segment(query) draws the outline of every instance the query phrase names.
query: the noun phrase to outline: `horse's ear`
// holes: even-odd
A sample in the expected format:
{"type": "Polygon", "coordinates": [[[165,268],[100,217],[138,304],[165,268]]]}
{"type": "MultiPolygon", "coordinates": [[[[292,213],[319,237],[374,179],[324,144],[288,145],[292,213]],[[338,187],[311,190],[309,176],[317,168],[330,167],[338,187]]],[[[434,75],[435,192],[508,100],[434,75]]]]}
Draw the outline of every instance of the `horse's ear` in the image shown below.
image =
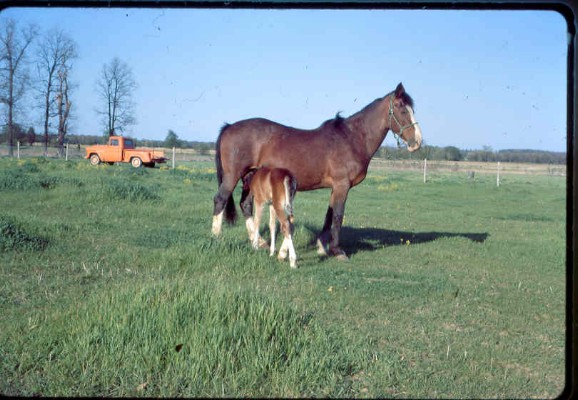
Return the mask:
{"type": "Polygon", "coordinates": [[[405,92],[405,90],[401,82],[397,85],[397,86],[395,90],[395,94],[396,98],[398,98],[402,96],[405,92]]]}

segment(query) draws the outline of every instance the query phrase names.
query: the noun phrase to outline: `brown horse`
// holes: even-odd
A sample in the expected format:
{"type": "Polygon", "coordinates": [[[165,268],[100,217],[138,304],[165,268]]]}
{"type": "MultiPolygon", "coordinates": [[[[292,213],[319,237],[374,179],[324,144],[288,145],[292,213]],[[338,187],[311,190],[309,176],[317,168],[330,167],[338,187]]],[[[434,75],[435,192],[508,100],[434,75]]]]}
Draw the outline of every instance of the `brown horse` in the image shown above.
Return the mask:
{"type": "MultiPolygon", "coordinates": [[[[410,153],[420,148],[422,140],[421,132],[413,115],[413,101],[400,83],[393,92],[375,100],[360,111],[346,118],[337,116],[313,130],[303,130],[289,127],[261,118],[243,120],[230,125],[226,123],[221,130],[216,144],[216,167],[219,186],[214,202],[212,233],[216,236],[220,235],[223,213],[229,222],[234,223],[236,216],[232,193],[238,181],[253,169],[263,167],[287,169],[296,177],[298,192],[323,188],[332,188],[331,196],[323,227],[317,241],[320,254],[328,254],[347,260],[346,254],[339,248],[339,232],[342,224],[347,196],[350,189],[365,179],[370,160],[381,144],[390,129],[406,143],[410,153]]],[[[252,217],[252,203],[247,190],[242,190],[241,207],[245,218],[252,217]]]]}
{"type": "Polygon", "coordinates": [[[248,174],[243,178],[245,190],[248,183],[249,189],[248,202],[251,196],[254,201],[255,207],[254,221],[250,217],[246,219],[246,224],[252,244],[255,249],[260,248],[260,240],[259,229],[263,208],[266,203],[270,203],[269,211],[270,245],[270,255],[274,256],[275,250],[276,220],[279,220],[284,239],[279,251],[278,260],[284,260],[288,254],[291,268],[296,268],[296,254],[292,239],[294,217],[293,212],[293,202],[297,186],[295,178],[288,170],[284,169],[261,167],[254,173],[248,174]]]}

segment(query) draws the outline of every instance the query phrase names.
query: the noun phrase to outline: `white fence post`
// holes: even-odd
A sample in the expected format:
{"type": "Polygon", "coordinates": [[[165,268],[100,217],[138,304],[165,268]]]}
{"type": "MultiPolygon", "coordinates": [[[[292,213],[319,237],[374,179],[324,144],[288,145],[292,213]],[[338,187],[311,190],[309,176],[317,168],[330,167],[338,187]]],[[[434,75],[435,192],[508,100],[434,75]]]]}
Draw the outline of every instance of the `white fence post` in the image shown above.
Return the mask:
{"type": "Polygon", "coordinates": [[[70,144],[66,143],[65,154],[65,160],[68,161],[69,149],[69,145],[70,144]]]}
{"type": "Polygon", "coordinates": [[[498,162],[497,165],[497,179],[496,184],[497,182],[497,187],[501,186],[500,185],[500,162],[498,162]]]}
{"type": "Polygon", "coordinates": [[[175,147],[173,147],[172,150],[172,168],[174,171],[175,167],[175,147]]]}
{"type": "Polygon", "coordinates": [[[20,141],[17,141],[17,159],[20,159],[20,141]]]}
{"type": "Polygon", "coordinates": [[[425,184],[427,180],[427,159],[424,159],[423,176],[423,180],[425,184]]]}

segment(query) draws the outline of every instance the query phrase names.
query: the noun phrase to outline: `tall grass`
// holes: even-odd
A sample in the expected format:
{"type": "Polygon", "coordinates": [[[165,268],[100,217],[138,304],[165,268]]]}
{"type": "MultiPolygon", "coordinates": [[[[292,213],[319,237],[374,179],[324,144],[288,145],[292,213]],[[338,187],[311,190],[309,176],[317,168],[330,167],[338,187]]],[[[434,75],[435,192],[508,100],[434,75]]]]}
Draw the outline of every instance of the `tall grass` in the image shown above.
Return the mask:
{"type": "Polygon", "coordinates": [[[32,325],[27,326],[27,339],[19,341],[14,351],[20,356],[12,359],[26,389],[22,394],[30,395],[40,393],[53,396],[230,396],[248,396],[252,397],[275,396],[281,393],[294,396],[321,394],[333,396],[353,394],[345,378],[366,363],[362,355],[337,351],[346,345],[342,339],[328,335],[307,315],[299,314],[279,301],[248,291],[221,284],[182,282],[150,282],[130,287],[119,287],[90,298],[81,306],[68,313],[57,315],[58,323],[41,318],[32,325]]]}

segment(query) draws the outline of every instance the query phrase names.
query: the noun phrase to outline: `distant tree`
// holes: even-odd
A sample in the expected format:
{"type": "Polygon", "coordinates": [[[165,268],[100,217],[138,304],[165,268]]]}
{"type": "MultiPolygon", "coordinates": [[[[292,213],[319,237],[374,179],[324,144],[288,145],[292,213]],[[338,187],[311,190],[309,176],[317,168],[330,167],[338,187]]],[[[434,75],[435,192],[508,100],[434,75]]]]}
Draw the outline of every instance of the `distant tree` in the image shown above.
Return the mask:
{"type": "Polygon", "coordinates": [[[10,19],[0,24],[0,103],[6,107],[7,135],[10,156],[14,155],[13,146],[14,148],[15,128],[14,115],[20,101],[24,95],[29,83],[29,78],[26,63],[27,51],[36,36],[36,28],[32,25],[18,31],[14,20],[10,19]]]}
{"type": "Polygon", "coordinates": [[[137,86],[132,71],[129,66],[118,58],[115,57],[109,64],[105,64],[102,69],[100,78],[96,81],[96,89],[102,103],[101,107],[97,109],[97,113],[103,116],[103,122],[108,136],[124,131],[127,126],[135,124],[133,93],[137,86]]]}
{"type": "Polygon", "coordinates": [[[36,135],[35,131],[33,127],[30,127],[27,132],[27,140],[30,146],[32,146],[36,141],[36,135]]]}
{"type": "MultiPolygon", "coordinates": [[[[27,131],[19,124],[15,122],[14,122],[12,127],[12,131],[13,137],[14,142],[27,142],[28,140],[27,131]]],[[[1,135],[0,136],[7,138],[8,136],[8,129],[9,131],[8,125],[5,125],[2,129],[1,135]]]]}
{"type": "Polygon", "coordinates": [[[470,151],[467,154],[466,161],[471,161],[492,162],[497,161],[497,153],[494,152],[490,146],[483,146],[482,150],[478,150],[470,151]]]}
{"type": "Polygon", "coordinates": [[[197,152],[198,150],[200,154],[205,155],[209,155],[211,150],[213,150],[215,147],[213,143],[207,142],[202,142],[197,145],[197,152]]]}
{"type": "Polygon", "coordinates": [[[173,130],[169,130],[164,142],[164,145],[166,148],[181,147],[181,140],[179,140],[178,136],[173,130]]]}
{"type": "Polygon", "coordinates": [[[76,43],[60,30],[53,29],[45,33],[39,45],[37,54],[38,88],[42,100],[44,131],[44,151],[46,156],[49,138],[49,127],[51,118],[58,118],[58,141],[62,146],[68,125],[68,120],[72,103],[69,98],[69,89],[68,74],[72,67],[72,61],[78,57],[76,43]]]}
{"type": "Polygon", "coordinates": [[[443,154],[443,156],[444,160],[453,161],[459,161],[463,159],[463,156],[461,152],[457,147],[452,146],[448,146],[443,149],[444,156],[443,154]]]}

